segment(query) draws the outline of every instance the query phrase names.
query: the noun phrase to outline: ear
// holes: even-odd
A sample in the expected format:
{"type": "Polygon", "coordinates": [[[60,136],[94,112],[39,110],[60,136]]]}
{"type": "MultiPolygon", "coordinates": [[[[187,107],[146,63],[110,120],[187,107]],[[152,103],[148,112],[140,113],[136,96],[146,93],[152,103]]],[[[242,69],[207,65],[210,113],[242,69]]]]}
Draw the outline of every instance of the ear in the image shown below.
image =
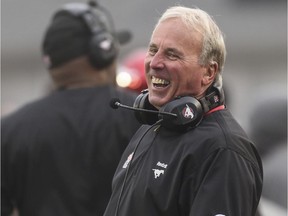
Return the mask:
{"type": "Polygon", "coordinates": [[[202,84],[205,86],[210,85],[215,79],[216,75],[218,72],[218,63],[215,61],[210,62],[208,65],[207,65],[205,74],[204,75],[202,80],[202,84]]]}

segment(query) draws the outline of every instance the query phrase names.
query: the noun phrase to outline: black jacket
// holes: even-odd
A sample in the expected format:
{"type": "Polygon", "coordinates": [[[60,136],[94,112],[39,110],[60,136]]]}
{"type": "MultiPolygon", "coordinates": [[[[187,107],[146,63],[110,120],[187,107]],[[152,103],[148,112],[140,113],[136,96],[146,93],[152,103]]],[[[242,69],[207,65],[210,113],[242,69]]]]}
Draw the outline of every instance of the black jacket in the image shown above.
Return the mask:
{"type": "Polygon", "coordinates": [[[205,117],[199,126],[184,133],[170,131],[162,127],[142,126],[134,136],[124,153],[113,179],[113,190],[112,195],[104,216],[115,216],[115,210],[119,208],[118,216],[217,216],[254,216],[260,198],[262,187],[262,166],[261,161],[255,148],[239,125],[233,118],[227,109],[215,112],[205,117]],[[131,155],[134,151],[133,159],[130,168],[131,155]],[[139,145],[135,152],[135,146],[139,144],[139,145]],[[118,204],[120,193],[122,195],[118,204]],[[124,183],[124,189],[121,191],[124,183]]]}
{"type": "Polygon", "coordinates": [[[1,152],[1,173],[2,177],[1,188],[1,216],[8,216],[14,206],[18,208],[21,216],[95,216],[102,215],[109,200],[113,175],[123,152],[133,134],[140,126],[134,117],[133,112],[124,110],[115,111],[108,105],[111,98],[118,98],[125,104],[132,105],[135,98],[134,94],[117,91],[111,87],[103,86],[104,87],[69,90],[55,92],[45,98],[29,104],[13,114],[2,119],[1,124],[2,145],[1,152]]]}

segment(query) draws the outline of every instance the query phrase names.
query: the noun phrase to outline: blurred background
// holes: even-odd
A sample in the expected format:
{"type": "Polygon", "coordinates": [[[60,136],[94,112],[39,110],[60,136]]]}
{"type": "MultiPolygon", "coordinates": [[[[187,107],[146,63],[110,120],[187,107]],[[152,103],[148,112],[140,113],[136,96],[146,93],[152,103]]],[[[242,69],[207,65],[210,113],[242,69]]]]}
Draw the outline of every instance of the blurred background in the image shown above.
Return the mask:
{"type": "MultiPolygon", "coordinates": [[[[263,198],[260,205],[264,212],[274,211],[270,215],[286,215],[287,205],[287,0],[220,0],[216,1],[196,0],[129,0],[99,0],[99,3],[108,9],[112,15],[116,29],[129,29],[133,35],[132,41],[127,45],[123,46],[120,53],[119,72],[130,70],[134,74],[132,80],[141,80],[143,51],[149,42],[151,33],[158,18],[167,7],[179,4],[186,6],[196,6],[206,11],[213,16],[225,35],[227,53],[228,53],[224,70],[224,82],[228,106],[235,117],[255,142],[263,159],[265,177],[266,181],[264,185],[263,198]]],[[[27,0],[23,1],[9,0],[1,0],[1,115],[5,116],[23,105],[51,92],[51,81],[42,61],[40,49],[43,35],[53,13],[64,4],[77,1],[65,0],[51,0],[47,1],[27,0]]],[[[137,92],[143,87],[139,84],[134,88],[137,92]]],[[[87,2],[83,0],[77,2],[87,2]]]]}

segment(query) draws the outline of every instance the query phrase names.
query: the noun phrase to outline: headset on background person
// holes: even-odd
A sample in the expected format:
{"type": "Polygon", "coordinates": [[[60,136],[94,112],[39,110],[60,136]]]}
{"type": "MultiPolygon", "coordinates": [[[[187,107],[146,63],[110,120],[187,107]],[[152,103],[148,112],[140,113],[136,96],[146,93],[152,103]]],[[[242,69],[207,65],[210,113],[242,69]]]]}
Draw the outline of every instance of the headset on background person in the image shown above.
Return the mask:
{"type": "MultiPolygon", "coordinates": [[[[99,5],[96,1],[89,1],[87,4],[83,3],[70,3],[66,4],[58,11],[54,15],[52,21],[53,22],[63,15],[67,15],[68,14],[83,21],[83,24],[87,26],[91,35],[89,39],[88,46],[87,54],[92,65],[99,70],[104,68],[110,65],[115,59],[118,56],[120,43],[125,43],[130,40],[132,34],[128,31],[116,32],[114,26],[111,14],[103,7],[99,5]]],[[[53,62],[53,59],[49,59],[48,51],[44,50],[44,56],[53,62]]],[[[49,67],[49,61],[45,64],[49,67]]]]}
{"type": "Polygon", "coordinates": [[[88,55],[92,65],[99,69],[104,68],[111,64],[114,60],[118,54],[119,47],[118,42],[115,38],[111,33],[112,26],[111,27],[112,22],[111,20],[107,20],[107,11],[100,7],[95,1],[91,1],[87,4],[71,3],[64,5],[63,10],[58,12],[66,11],[72,15],[76,17],[80,17],[85,23],[88,27],[91,33],[91,38],[89,44],[89,48],[88,55]],[[110,26],[111,30],[107,29],[107,26],[110,26]]]}

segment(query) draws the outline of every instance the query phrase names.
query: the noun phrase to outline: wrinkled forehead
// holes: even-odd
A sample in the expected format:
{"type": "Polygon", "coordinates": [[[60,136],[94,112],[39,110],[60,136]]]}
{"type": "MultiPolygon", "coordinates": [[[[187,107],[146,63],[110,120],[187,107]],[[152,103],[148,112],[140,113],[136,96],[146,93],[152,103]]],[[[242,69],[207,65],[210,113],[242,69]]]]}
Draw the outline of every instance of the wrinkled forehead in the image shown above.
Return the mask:
{"type": "Polygon", "coordinates": [[[182,44],[184,48],[185,47],[187,46],[187,48],[191,46],[195,47],[200,45],[201,48],[202,46],[203,38],[203,34],[201,33],[196,29],[189,27],[186,23],[185,24],[181,18],[170,18],[162,21],[157,24],[152,34],[150,42],[164,41],[167,42],[177,44],[182,44]]]}
{"type": "Polygon", "coordinates": [[[188,34],[192,37],[191,38],[197,37],[198,39],[200,35],[202,38],[204,35],[204,31],[203,27],[199,24],[195,23],[190,22],[192,21],[187,20],[182,17],[173,17],[165,19],[159,21],[156,25],[152,33],[152,36],[154,32],[158,30],[158,28],[162,26],[164,24],[168,23],[172,26],[170,26],[170,30],[171,32],[176,31],[180,29],[182,33],[188,34]]]}

